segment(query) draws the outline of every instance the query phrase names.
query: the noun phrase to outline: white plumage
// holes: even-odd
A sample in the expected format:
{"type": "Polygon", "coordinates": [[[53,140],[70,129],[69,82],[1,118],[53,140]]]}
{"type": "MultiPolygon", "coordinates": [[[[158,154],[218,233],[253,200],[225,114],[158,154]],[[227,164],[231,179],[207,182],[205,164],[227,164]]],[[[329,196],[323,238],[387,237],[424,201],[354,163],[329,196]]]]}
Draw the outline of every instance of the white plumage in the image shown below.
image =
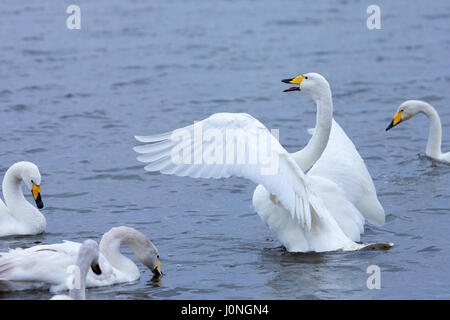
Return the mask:
{"type": "Polygon", "coordinates": [[[386,131],[399,124],[400,123],[408,120],[420,113],[424,114],[428,119],[430,124],[425,154],[431,159],[445,163],[450,164],[450,152],[442,153],[441,144],[442,146],[442,127],[439,115],[435,108],[428,103],[418,100],[407,100],[400,105],[391,123],[387,128],[386,131]]]}
{"type": "MultiPolygon", "coordinates": [[[[46,220],[43,214],[29,202],[25,198],[22,191],[22,181],[27,187],[31,194],[33,189],[40,192],[41,176],[38,167],[30,162],[22,161],[14,164],[9,168],[5,174],[2,185],[2,189],[6,204],[0,199],[0,237],[14,235],[33,235],[43,233],[46,227],[46,220]]],[[[36,192],[36,203],[41,209],[43,206],[40,195],[36,192]]]]}
{"type": "Polygon", "coordinates": [[[316,131],[308,145],[298,153],[290,154],[281,146],[276,138],[258,120],[247,114],[218,113],[193,125],[155,136],[136,136],[137,140],[148,144],[135,147],[135,151],[142,154],[137,160],[147,163],[145,170],[197,178],[224,178],[232,176],[244,177],[258,184],[253,197],[253,204],[258,214],[275,234],[288,251],[303,252],[310,251],[352,250],[365,247],[354,242],[359,240],[359,235],[363,232],[364,216],[375,222],[384,223],[384,212],[376,197],[375,189],[363,161],[350,141],[336,122],[332,127],[332,109],[331,92],[327,81],[319,74],[311,73],[304,76],[300,89],[311,95],[316,102],[318,111],[316,131]],[[250,161],[250,155],[260,154],[262,148],[256,137],[269,137],[270,143],[269,160],[263,163],[262,158],[255,162],[250,161]],[[239,139],[245,142],[241,151],[246,150],[239,163],[237,153],[232,153],[239,139]],[[225,150],[219,157],[209,156],[212,150],[225,150]],[[204,132],[208,132],[208,138],[203,139],[196,128],[201,128],[204,132]],[[319,160],[327,145],[331,133],[330,147],[324,152],[324,158],[319,160]],[[275,171],[263,171],[268,168],[276,168],[275,171]],[[230,132],[241,132],[234,135],[226,135],[230,132]],[[182,161],[176,156],[183,153],[182,161]],[[314,166],[309,172],[306,176],[304,172],[314,166]],[[371,209],[373,203],[377,208],[371,209]],[[230,152],[234,155],[227,158],[230,152]],[[366,208],[370,208],[361,214],[366,208]]]}
{"type": "Polygon", "coordinates": [[[90,268],[95,271],[96,274],[101,274],[102,271],[98,265],[99,257],[99,248],[97,242],[89,239],[82,243],[79,249],[77,260],[75,265],[73,265],[73,277],[68,279],[70,284],[70,288],[69,295],[56,295],[51,298],[51,300],[86,300],[86,282],[87,274],[90,268]]]}
{"type": "Polygon", "coordinates": [[[334,182],[344,191],[347,198],[360,212],[368,221],[376,225],[383,225],[385,221],[385,214],[383,208],[378,200],[376,190],[374,184],[365,164],[352,142],[338,123],[333,119],[329,141],[324,151],[319,159],[308,172],[308,175],[317,175],[328,179],[334,182]]]}
{"type": "MultiPolygon", "coordinates": [[[[312,207],[320,208],[320,201],[316,200],[314,195],[307,187],[304,174],[289,154],[260,122],[248,114],[218,113],[196,124],[205,132],[216,130],[222,138],[226,136],[226,131],[243,129],[247,137],[269,137],[271,148],[267,163],[257,162],[253,164],[246,160],[238,163],[238,152],[235,152],[231,162],[226,160],[226,152],[223,153],[221,164],[195,164],[197,150],[207,150],[210,145],[204,141],[195,141],[190,148],[192,156],[190,163],[174,163],[172,151],[177,147],[178,142],[171,139],[173,132],[156,136],[146,137],[139,136],[135,138],[142,142],[154,142],[151,144],[135,147],[134,150],[144,154],[138,157],[139,161],[151,163],[144,168],[149,171],[159,171],[165,174],[174,174],[180,176],[189,176],[195,178],[227,178],[231,176],[245,177],[257,183],[264,184],[279,200],[300,223],[309,229],[311,225],[311,214],[308,200],[312,207]],[[264,174],[264,169],[273,168],[278,167],[276,174],[264,174]]],[[[232,139],[217,139],[214,143],[215,150],[230,150],[237,145],[238,135],[232,139]]],[[[259,152],[257,144],[245,143],[245,151],[247,155],[255,154],[259,152]]],[[[194,125],[177,130],[178,133],[186,132],[186,136],[194,137],[194,125]]]]}
{"type": "MultiPolygon", "coordinates": [[[[29,283],[30,287],[36,288],[41,287],[49,287],[53,291],[67,290],[68,267],[76,264],[81,243],[69,241],[63,241],[62,243],[45,245],[40,245],[25,249],[13,249],[8,252],[0,253],[0,281],[5,281],[13,290],[16,286],[23,288],[24,281],[29,283]]],[[[123,243],[130,246],[138,259],[156,274],[160,275],[159,254],[156,248],[146,236],[133,228],[123,226],[113,228],[103,235],[100,244],[99,264],[101,271],[100,275],[95,274],[91,269],[87,272],[86,287],[94,287],[111,285],[119,283],[136,281],[140,276],[139,269],[133,261],[121,254],[120,247],[123,243]]]]}

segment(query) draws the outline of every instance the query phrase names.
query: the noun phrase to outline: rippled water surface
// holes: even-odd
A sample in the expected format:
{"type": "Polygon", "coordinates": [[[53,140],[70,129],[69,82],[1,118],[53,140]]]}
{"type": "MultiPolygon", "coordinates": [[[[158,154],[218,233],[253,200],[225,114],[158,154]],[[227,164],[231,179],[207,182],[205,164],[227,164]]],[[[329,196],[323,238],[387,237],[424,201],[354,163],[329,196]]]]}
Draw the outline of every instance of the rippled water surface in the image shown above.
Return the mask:
{"type": "MultiPolygon", "coordinates": [[[[400,102],[407,99],[423,99],[434,105],[440,114],[443,125],[443,150],[450,151],[450,23],[450,2],[377,1],[381,8],[382,30],[366,29],[366,9],[373,1],[122,1],[116,0],[76,1],[81,8],[82,29],[70,31],[65,27],[66,9],[71,1],[43,1],[5,0],[0,11],[0,171],[2,175],[14,161],[27,160],[37,163],[43,176],[42,192],[48,226],[45,234],[31,237],[11,237],[0,239],[0,249],[31,246],[34,242],[53,243],[65,239],[81,241],[87,238],[98,239],[113,226],[129,225],[147,234],[159,248],[164,275],[160,282],[151,281],[151,271],[140,265],[141,279],[136,283],[88,290],[88,298],[109,299],[297,299],[450,298],[449,245],[450,167],[418,156],[425,148],[428,123],[425,117],[420,116],[389,131],[384,131],[400,102]],[[218,112],[249,112],[270,128],[280,128],[280,140],[290,152],[303,148],[309,138],[306,129],[315,125],[315,106],[307,95],[281,92],[287,87],[279,80],[312,71],[319,72],[329,80],[333,91],[335,117],[356,145],[371,173],[387,215],[387,223],[381,228],[368,225],[362,238],[364,242],[388,241],[396,244],[390,251],[313,254],[291,254],[286,252],[255,213],[251,201],[255,184],[243,179],[200,180],[146,173],[132,150],[135,134],[153,134],[184,126],[218,112]],[[366,268],[374,264],[381,267],[382,290],[368,290],[366,268]]],[[[48,299],[51,293],[43,291],[0,292],[1,299],[48,299]]]]}

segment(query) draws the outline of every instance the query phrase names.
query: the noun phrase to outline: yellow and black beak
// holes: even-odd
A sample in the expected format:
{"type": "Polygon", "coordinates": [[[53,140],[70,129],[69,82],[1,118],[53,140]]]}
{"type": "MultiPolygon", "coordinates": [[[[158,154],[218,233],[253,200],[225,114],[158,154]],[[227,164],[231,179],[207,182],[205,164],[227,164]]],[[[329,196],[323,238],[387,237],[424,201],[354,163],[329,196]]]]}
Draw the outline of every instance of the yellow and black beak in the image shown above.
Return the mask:
{"type": "Polygon", "coordinates": [[[392,121],[386,129],[386,131],[390,130],[392,128],[401,122],[402,122],[402,117],[400,112],[397,112],[394,117],[392,121]]]}
{"type": "Polygon", "coordinates": [[[33,183],[32,189],[32,193],[35,200],[36,204],[39,209],[42,209],[44,206],[41,197],[40,192],[41,194],[41,187],[33,183]]]}
{"type": "MultiPolygon", "coordinates": [[[[283,81],[281,82],[292,84],[296,84],[300,85],[300,83],[306,78],[302,75],[299,76],[294,78],[288,79],[281,80],[283,81]]],[[[291,87],[287,89],[282,92],[298,91],[301,91],[300,87],[291,87]]]]}
{"type": "Polygon", "coordinates": [[[152,270],[154,274],[155,277],[160,277],[162,274],[161,266],[159,258],[157,260],[157,265],[155,269],[153,270],[152,270]]]}

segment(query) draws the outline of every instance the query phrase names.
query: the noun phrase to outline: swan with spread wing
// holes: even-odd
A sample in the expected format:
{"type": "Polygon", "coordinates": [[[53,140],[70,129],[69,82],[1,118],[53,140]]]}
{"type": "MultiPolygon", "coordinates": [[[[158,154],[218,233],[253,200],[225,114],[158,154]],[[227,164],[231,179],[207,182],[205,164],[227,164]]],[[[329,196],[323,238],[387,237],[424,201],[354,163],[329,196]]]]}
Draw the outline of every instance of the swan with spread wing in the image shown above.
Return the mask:
{"type": "MultiPolygon", "coordinates": [[[[243,113],[218,113],[192,125],[169,132],[152,136],[136,136],[137,140],[146,144],[134,147],[135,152],[141,153],[138,160],[147,164],[144,169],[154,172],[198,178],[226,178],[232,176],[244,177],[258,184],[253,196],[253,204],[258,214],[266,225],[274,232],[281,243],[291,252],[354,250],[366,248],[364,244],[357,243],[363,230],[365,218],[374,223],[380,225],[384,223],[385,216],[384,211],[377,198],[375,188],[366,167],[353,144],[333,118],[333,107],[330,86],[324,77],[316,73],[309,73],[283,82],[299,85],[284,91],[301,91],[310,95],[317,104],[317,120],[313,135],[307,146],[298,152],[291,154],[286,151],[264,125],[250,115],[243,113]]],[[[389,248],[392,244],[381,244],[389,248]]]]}

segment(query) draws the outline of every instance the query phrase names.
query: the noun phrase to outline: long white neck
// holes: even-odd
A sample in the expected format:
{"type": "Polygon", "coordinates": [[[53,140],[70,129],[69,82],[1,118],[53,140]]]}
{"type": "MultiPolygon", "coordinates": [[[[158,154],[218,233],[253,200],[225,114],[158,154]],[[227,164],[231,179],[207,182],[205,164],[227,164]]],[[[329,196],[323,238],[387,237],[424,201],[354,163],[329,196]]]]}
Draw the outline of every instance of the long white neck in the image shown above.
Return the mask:
{"type": "Polygon", "coordinates": [[[442,128],[440,118],[436,110],[429,104],[425,102],[420,102],[419,104],[420,112],[426,115],[430,123],[428,139],[426,150],[426,154],[431,157],[436,158],[440,158],[442,154],[441,148],[442,138],[442,128]]]}
{"type": "Polygon", "coordinates": [[[133,261],[125,256],[120,252],[120,248],[122,244],[126,244],[132,247],[132,243],[130,240],[130,235],[119,227],[112,229],[103,236],[100,243],[100,251],[104,256],[111,264],[115,268],[126,274],[133,279],[138,279],[140,275],[139,269],[133,261]]]}
{"type": "Polygon", "coordinates": [[[314,164],[321,156],[327,145],[331,131],[333,115],[333,106],[331,94],[331,90],[328,90],[328,92],[324,92],[320,97],[314,99],[317,109],[316,124],[313,136],[308,143],[305,148],[293,154],[293,156],[298,165],[305,171],[311,168],[314,164]]]}
{"type": "Polygon", "coordinates": [[[23,226],[25,233],[39,233],[44,231],[46,224],[45,217],[41,214],[39,210],[26,200],[23,194],[21,186],[22,180],[22,172],[24,169],[25,164],[22,162],[18,162],[10,167],[7,171],[3,180],[2,186],[5,202],[11,215],[23,226]]]}
{"type": "Polygon", "coordinates": [[[78,258],[77,263],[78,268],[79,266],[80,274],[80,285],[78,289],[76,288],[70,289],[69,293],[69,297],[70,297],[75,300],[85,300],[86,298],[85,294],[86,288],[86,279],[90,266],[90,262],[82,259],[78,258]]]}

